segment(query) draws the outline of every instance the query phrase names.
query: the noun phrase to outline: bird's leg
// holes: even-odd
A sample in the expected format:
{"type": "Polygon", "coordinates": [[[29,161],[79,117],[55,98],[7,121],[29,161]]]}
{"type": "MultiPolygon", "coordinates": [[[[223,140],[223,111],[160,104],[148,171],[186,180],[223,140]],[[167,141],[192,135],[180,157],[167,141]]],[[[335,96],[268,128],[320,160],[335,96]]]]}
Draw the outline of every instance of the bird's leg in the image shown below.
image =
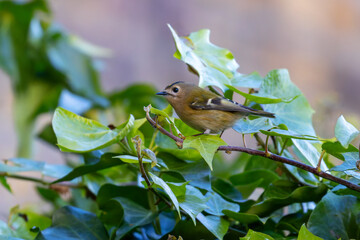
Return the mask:
{"type": "Polygon", "coordinates": [[[221,137],[225,130],[224,130],[220,133],[219,138],[221,138],[221,137]]]}

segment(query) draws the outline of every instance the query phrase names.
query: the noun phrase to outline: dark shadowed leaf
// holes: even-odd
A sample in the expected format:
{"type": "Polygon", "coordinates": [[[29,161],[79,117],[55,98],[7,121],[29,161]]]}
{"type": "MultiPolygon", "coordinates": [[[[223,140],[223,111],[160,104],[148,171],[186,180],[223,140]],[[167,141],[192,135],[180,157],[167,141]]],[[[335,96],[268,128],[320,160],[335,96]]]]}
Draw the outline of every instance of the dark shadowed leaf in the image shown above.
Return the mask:
{"type": "Polygon", "coordinates": [[[108,239],[108,234],[105,228],[99,219],[93,213],[87,212],[81,209],[69,206],[67,206],[58,210],[54,213],[53,218],[52,226],[46,229],[39,234],[36,239],[47,239],[45,240],[59,239],[59,236],[64,239],[79,239],[99,240],[108,239]]]}
{"type": "Polygon", "coordinates": [[[267,189],[264,193],[266,197],[264,201],[258,203],[252,206],[248,212],[248,213],[255,214],[261,217],[266,216],[271,213],[280,208],[294,203],[317,201],[319,201],[325,193],[326,195],[327,189],[326,185],[322,184],[317,187],[307,187],[309,186],[298,187],[294,184],[290,182],[283,181],[279,181],[274,185],[273,185],[267,189]]]}
{"type": "Polygon", "coordinates": [[[205,216],[201,213],[197,215],[197,220],[198,220],[212,233],[219,239],[223,239],[224,236],[228,230],[230,223],[226,220],[218,216],[210,216],[212,215],[205,216]]]}
{"type": "Polygon", "coordinates": [[[219,194],[215,193],[208,192],[205,196],[205,197],[209,198],[208,202],[206,203],[208,207],[204,211],[210,214],[218,216],[222,216],[224,215],[223,210],[228,210],[236,212],[240,211],[240,206],[237,204],[229,202],[222,198],[219,194]]]}
{"type": "Polygon", "coordinates": [[[309,221],[307,225],[309,231],[315,235],[329,240],[348,239],[360,239],[360,210],[359,203],[356,197],[352,196],[339,196],[329,191],[324,198],[319,202],[313,211],[310,217],[309,221]]]}
{"type": "Polygon", "coordinates": [[[106,153],[102,155],[101,156],[101,157],[93,162],[75,168],[69,173],[65,176],[53,182],[54,183],[56,183],[66,181],[70,181],[76,178],[84,175],[90,173],[99,171],[108,168],[124,164],[123,162],[116,158],[113,158],[118,154],[112,153],[106,153]]]}

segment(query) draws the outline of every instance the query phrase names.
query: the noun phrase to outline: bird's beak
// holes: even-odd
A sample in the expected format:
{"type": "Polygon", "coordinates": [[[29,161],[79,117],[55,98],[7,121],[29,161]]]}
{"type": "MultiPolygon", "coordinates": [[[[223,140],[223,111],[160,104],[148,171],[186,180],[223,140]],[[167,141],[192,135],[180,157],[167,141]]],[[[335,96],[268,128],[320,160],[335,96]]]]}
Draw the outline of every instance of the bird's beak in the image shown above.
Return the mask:
{"type": "Polygon", "coordinates": [[[164,95],[164,96],[169,94],[165,91],[160,92],[156,93],[156,95],[164,95]]]}

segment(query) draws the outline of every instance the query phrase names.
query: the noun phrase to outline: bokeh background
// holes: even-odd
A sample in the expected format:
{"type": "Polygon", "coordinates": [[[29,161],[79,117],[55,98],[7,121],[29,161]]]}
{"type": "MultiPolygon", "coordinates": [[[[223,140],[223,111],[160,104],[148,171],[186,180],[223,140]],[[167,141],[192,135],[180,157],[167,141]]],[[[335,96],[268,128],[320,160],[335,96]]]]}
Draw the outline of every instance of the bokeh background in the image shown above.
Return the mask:
{"type": "MultiPolygon", "coordinates": [[[[227,48],[232,52],[240,66],[239,72],[246,73],[257,71],[264,76],[269,71],[276,68],[285,68],[289,69],[292,80],[303,92],[316,112],[314,116],[314,124],[318,134],[323,137],[333,137],[336,119],[342,114],[359,129],[360,101],[360,2],[352,0],[310,0],[294,1],[276,0],[272,1],[260,0],[237,1],[199,0],[166,1],[116,0],[99,1],[95,0],[58,0],[49,1],[57,23],[70,32],[94,44],[110,49],[113,56],[103,59],[102,86],[107,91],[122,88],[137,81],[153,83],[160,89],[172,82],[180,80],[196,82],[196,77],[187,71],[185,64],[171,56],[175,50],[171,34],[165,23],[170,23],[181,36],[203,28],[211,28],[211,40],[214,44],[227,48]]],[[[0,158],[5,159],[16,155],[16,140],[12,115],[12,105],[13,99],[10,80],[0,69],[0,158]]],[[[39,208],[43,207],[33,189],[33,184],[16,180],[8,180],[13,189],[13,195],[0,187],[0,219],[6,220],[9,208],[17,204],[30,204],[39,208]]],[[[34,159],[59,164],[62,160],[57,150],[47,147],[45,143],[37,140],[34,159]]],[[[37,130],[51,119],[51,115],[43,115],[38,123],[37,130]]],[[[227,143],[235,143],[229,130],[224,136],[227,143]]]]}

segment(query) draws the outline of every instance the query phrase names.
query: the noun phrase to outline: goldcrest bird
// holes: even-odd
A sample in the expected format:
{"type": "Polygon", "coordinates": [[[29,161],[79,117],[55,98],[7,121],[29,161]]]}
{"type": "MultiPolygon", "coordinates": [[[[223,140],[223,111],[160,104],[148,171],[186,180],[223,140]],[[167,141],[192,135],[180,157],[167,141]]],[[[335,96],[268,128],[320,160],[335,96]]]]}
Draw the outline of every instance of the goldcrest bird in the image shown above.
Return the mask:
{"type": "Polygon", "coordinates": [[[235,123],[238,120],[249,115],[261,116],[266,117],[273,118],[276,116],[272,113],[258,110],[247,107],[192,84],[179,81],[167,86],[164,91],[156,93],[159,95],[163,95],[173,108],[181,120],[191,127],[201,132],[210,131],[210,133],[221,133],[226,129],[232,127],[235,123]]]}

